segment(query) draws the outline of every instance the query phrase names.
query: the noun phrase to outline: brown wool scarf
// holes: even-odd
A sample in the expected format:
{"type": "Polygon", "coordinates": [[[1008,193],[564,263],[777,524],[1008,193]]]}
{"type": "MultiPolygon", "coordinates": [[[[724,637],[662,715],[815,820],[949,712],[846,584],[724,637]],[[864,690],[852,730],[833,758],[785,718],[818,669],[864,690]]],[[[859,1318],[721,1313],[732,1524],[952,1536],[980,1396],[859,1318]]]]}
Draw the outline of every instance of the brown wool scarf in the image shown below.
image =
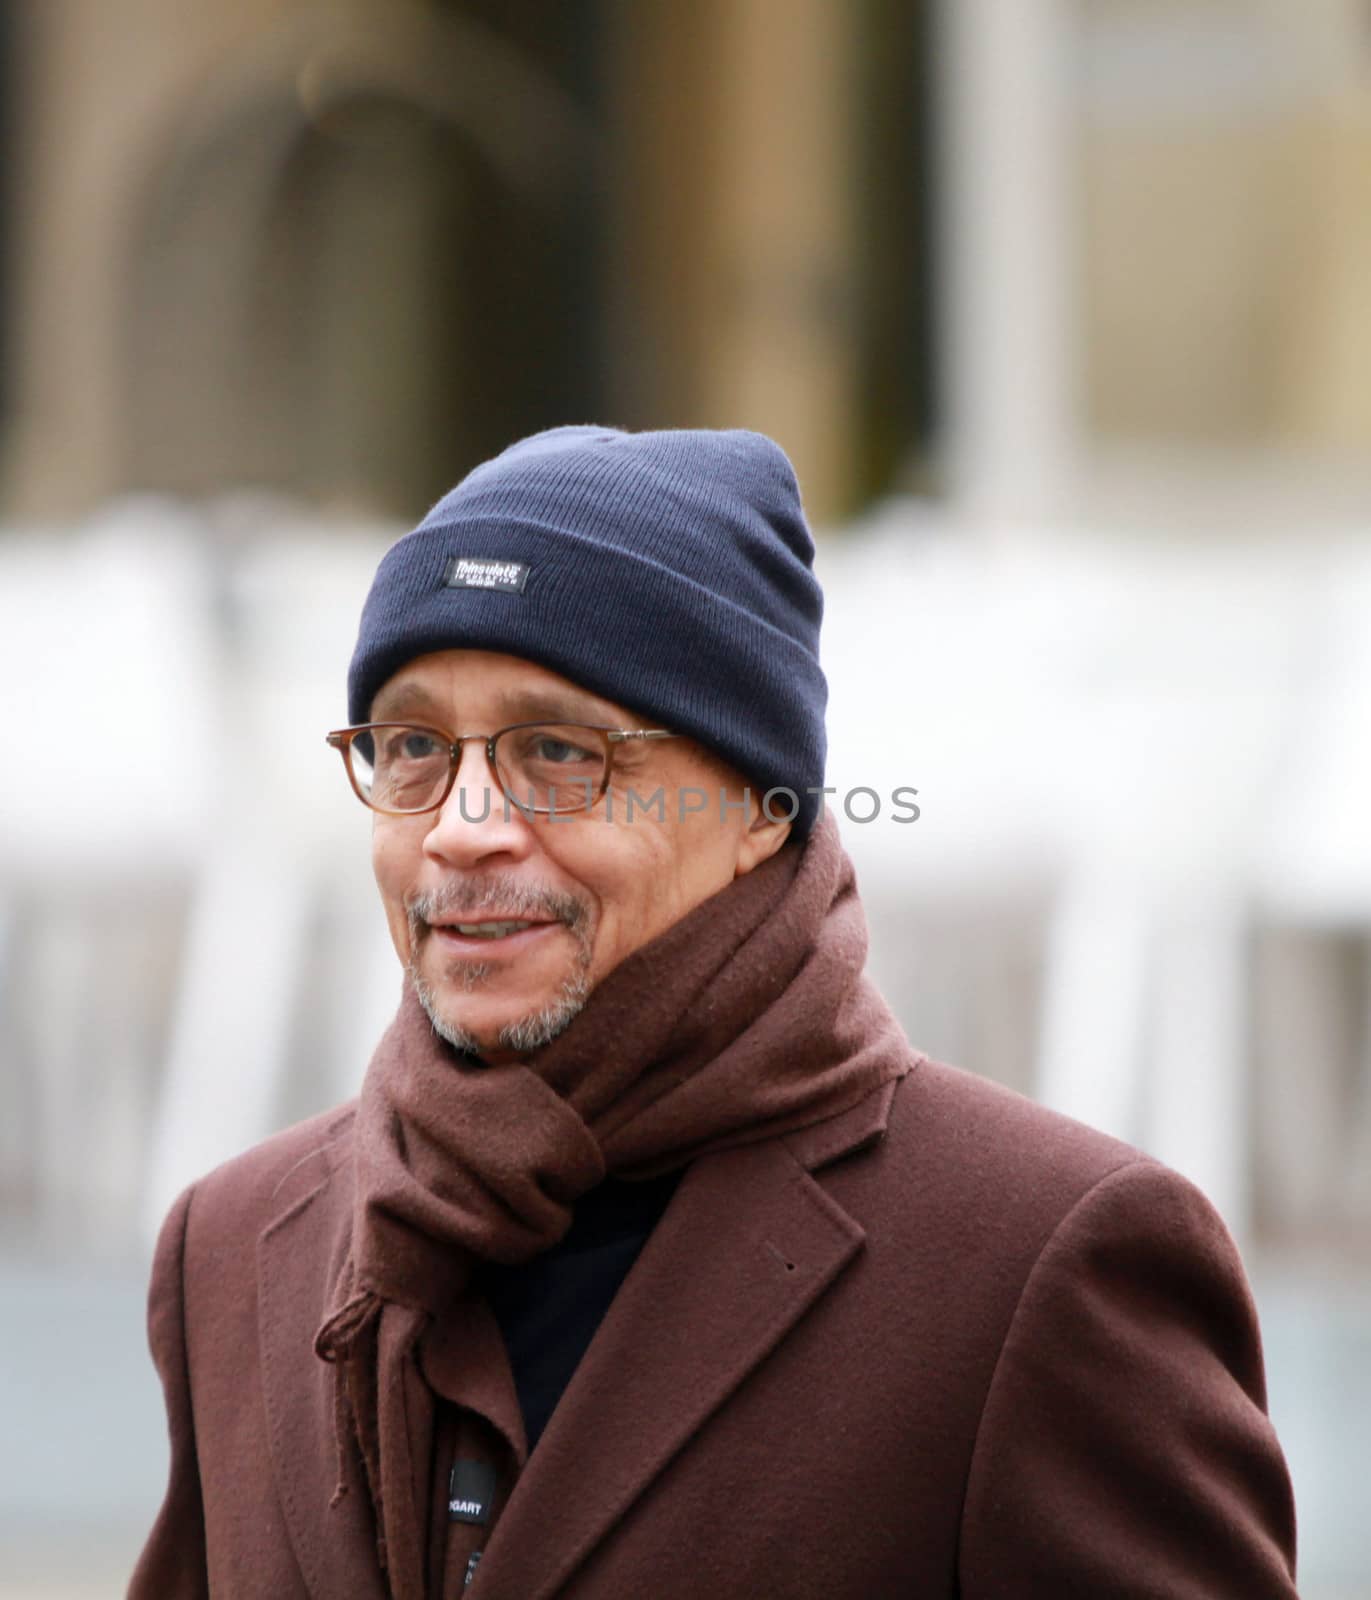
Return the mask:
{"type": "Polygon", "coordinates": [[[356,1204],[350,1253],[315,1350],[338,1368],[336,1395],[340,1450],[351,1426],[376,1512],[379,1556],[395,1600],[423,1600],[425,1517],[409,1446],[415,1408],[433,1404],[417,1371],[414,1347],[427,1325],[465,1293],[476,1264],[525,1262],[556,1243],[568,1229],[576,1201],[609,1174],[639,1179],[682,1167],[700,1155],[792,1132],[842,1113],[916,1059],[875,988],[862,976],[868,936],[853,872],[832,817],[825,814],[805,845],[789,844],[632,954],[601,982],[567,1031],[525,1063],[491,1067],[461,1056],[437,1037],[411,989],[375,1052],[361,1090],[355,1133],[356,1204]]]}

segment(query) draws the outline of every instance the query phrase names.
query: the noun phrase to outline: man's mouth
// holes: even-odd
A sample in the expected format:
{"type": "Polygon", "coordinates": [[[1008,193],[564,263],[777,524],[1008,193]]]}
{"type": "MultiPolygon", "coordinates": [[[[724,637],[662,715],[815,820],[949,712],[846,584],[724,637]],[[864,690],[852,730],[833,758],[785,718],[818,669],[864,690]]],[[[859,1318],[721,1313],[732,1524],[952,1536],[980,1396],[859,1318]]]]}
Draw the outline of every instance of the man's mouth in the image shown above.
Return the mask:
{"type": "Polygon", "coordinates": [[[513,953],[540,942],[553,931],[564,926],[560,921],[505,918],[490,918],[468,921],[447,921],[428,924],[428,930],[438,946],[455,954],[473,955],[479,950],[482,957],[500,953],[513,953]]]}
{"type": "Polygon", "coordinates": [[[534,925],[531,921],[500,921],[465,923],[458,923],[450,925],[459,933],[465,936],[493,939],[505,937],[513,933],[522,931],[534,925]]]}
{"type": "Polygon", "coordinates": [[[583,944],[587,908],[576,896],[525,884],[501,875],[455,882],[447,888],[415,896],[407,906],[413,950],[426,943],[468,963],[518,957],[566,934],[583,944]]]}

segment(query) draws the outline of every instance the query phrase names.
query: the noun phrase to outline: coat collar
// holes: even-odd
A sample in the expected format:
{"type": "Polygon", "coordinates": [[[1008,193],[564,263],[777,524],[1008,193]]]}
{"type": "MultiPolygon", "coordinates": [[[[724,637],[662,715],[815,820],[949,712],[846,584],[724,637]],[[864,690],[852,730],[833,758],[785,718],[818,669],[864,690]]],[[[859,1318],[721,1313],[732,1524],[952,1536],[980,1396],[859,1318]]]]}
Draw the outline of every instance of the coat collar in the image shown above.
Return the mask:
{"type": "MultiPolygon", "coordinates": [[[[890,1082],[844,1113],[797,1134],[703,1157],[692,1165],[613,1302],[507,1503],[482,1561],[482,1581],[493,1590],[535,1600],[554,1594],[672,1459],[829,1289],[863,1246],[864,1230],[824,1190],[811,1173],[874,1142],[884,1132],[896,1084],[890,1082]]],[[[322,1177],[318,1167],[294,1173],[257,1248],[263,1384],[273,1466],[298,1565],[312,1597],[324,1600],[346,1593],[360,1600],[386,1600],[384,1583],[376,1567],[369,1501],[353,1451],[345,1452],[343,1501],[329,1509],[340,1468],[334,1433],[333,1372],[314,1355],[313,1336],[346,1251],[351,1199],[346,1167],[334,1157],[322,1177]]]]}

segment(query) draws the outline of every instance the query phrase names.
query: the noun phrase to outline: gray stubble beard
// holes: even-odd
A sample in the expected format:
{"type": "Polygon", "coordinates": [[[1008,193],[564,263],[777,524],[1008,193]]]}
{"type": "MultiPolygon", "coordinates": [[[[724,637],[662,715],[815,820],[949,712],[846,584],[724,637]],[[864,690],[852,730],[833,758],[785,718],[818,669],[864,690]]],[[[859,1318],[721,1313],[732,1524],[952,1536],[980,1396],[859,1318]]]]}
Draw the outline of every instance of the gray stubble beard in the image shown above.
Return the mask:
{"type": "MultiPolygon", "coordinates": [[[[525,887],[499,875],[487,875],[451,886],[447,891],[415,897],[406,907],[409,922],[411,955],[407,968],[409,978],[436,1034],[459,1052],[480,1056],[482,1047],[470,1030],[440,1014],[433,990],[418,970],[417,952],[431,918],[444,913],[476,913],[493,905],[516,919],[522,916],[552,918],[562,923],[572,935],[577,947],[576,970],[563,982],[559,994],[542,1007],[502,1026],[496,1040],[501,1048],[521,1054],[538,1050],[560,1035],[582,1009],[590,993],[589,973],[591,950],[588,908],[575,896],[525,887]]],[[[465,993],[475,992],[488,977],[492,968],[486,963],[463,963],[453,971],[465,993]]]]}

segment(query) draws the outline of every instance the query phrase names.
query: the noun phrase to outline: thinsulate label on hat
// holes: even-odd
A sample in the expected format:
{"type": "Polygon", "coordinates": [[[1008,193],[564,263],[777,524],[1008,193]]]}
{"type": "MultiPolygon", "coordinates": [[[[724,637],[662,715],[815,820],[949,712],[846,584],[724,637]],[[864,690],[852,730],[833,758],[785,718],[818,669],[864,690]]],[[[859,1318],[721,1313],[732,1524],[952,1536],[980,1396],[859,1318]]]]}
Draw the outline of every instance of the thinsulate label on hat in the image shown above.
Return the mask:
{"type": "Polygon", "coordinates": [[[522,593],[530,570],[526,563],[496,558],[455,556],[447,562],[444,575],[445,587],[497,590],[510,593],[522,593]]]}

